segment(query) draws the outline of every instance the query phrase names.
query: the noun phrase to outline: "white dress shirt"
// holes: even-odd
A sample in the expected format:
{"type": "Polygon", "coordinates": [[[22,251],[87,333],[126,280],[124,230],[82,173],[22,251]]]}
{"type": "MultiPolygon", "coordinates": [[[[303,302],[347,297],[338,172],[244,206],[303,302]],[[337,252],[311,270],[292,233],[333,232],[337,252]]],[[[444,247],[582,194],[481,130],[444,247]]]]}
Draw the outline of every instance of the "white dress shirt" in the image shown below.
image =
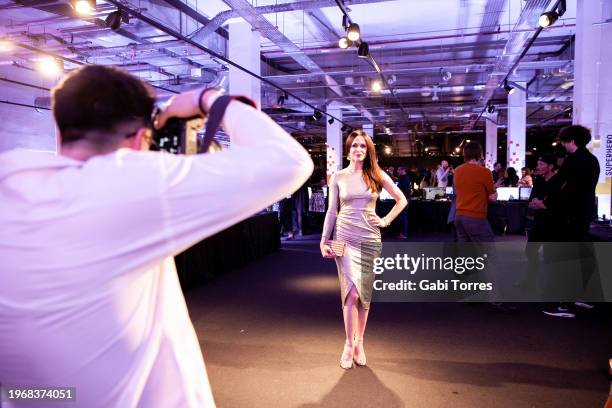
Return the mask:
{"type": "Polygon", "coordinates": [[[232,148],[212,155],[180,156],[157,152],[145,152],[123,149],[82,162],[53,154],[13,149],[0,155],[0,382],[5,386],[41,386],[76,387],[76,403],[65,403],[69,407],[211,407],[214,402],[198,340],[188,314],[172,257],[192,245],[244,219],[296,190],[311,174],[313,165],[308,153],[289,135],[266,115],[237,101],[229,105],[223,124],[232,141],[232,148]]]}

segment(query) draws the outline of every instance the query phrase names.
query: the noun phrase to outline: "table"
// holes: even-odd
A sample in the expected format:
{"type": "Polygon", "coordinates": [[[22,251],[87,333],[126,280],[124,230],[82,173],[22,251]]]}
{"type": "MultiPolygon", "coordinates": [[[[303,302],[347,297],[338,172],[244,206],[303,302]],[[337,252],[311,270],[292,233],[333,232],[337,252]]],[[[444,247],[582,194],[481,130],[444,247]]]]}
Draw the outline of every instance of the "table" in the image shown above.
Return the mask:
{"type": "Polygon", "coordinates": [[[280,248],[280,226],[277,212],[268,212],[255,215],[232,226],[194,245],[175,257],[175,261],[180,282],[183,289],[198,286],[229,270],[244,266],[253,261],[280,248]]]}
{"type": "MultiPolygon", "coordinates": [[[[424,200],[414,199],[409,202],[408,209],[409,232],[413,233],[424,232],[446,232],[451,231],[447,221],[451,205],[451,201],[441,200],[424,200]]],[[[506,202],[500,202],[490,203],[488,209],[488,219],[495,233],[500,234],[508,233],[515,234],[523,234],[525,230],[525,218],[527,207],[527,201],[510,201],[506,202]]],[[[378,201],[376,211],[381,216],[385,215],[394,205],[394,201],[378,201]]],[[[398,219],[395,219],[391,227],[391,232],[398,232],[398,219]]]]}

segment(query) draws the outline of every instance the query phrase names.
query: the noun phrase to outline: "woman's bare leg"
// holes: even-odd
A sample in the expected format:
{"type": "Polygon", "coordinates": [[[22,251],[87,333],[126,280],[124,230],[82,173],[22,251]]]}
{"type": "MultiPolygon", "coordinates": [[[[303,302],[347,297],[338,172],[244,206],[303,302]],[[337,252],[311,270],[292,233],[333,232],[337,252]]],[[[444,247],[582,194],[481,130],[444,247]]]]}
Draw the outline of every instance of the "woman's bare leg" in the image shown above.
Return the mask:
{"type": "Polygon", "coordinates": [[[344,321],[345,327],[346,341],[353,345],[354,336],[358,329],[358,313],[359,297],[355,287],[353,285],[347,296],[343,310],[344,321]]]}
{"type": "Polygon", "coordinates": [[[359,302],[358,307],[358,321],[356,333],[359,338],[363,338],[366,328],[369,313],[369,309],[365,309],[361,303],[362,302],[359,302]]]}
{"type": "Polygon", "coordinates": [[[368,318],[369,310],[364,308],[360,301],[357,307],[358,311],[358,318],[355,343],[354,348],[354,357],[357,364],[362,365],[366,365],[366,360],[365,353],[363,345],[363,340],[368,318]]]}
{"type": "Polygon", "coordinates": [[[343,313],[345,328],[346,339],[344,348],[340,363],[343,368],[350,368],[352,365],[354,349],[354,337],[358,327],[358,308],[359,300],[358,293],[353,285],[347,296],[343,308],[343,313]]]}

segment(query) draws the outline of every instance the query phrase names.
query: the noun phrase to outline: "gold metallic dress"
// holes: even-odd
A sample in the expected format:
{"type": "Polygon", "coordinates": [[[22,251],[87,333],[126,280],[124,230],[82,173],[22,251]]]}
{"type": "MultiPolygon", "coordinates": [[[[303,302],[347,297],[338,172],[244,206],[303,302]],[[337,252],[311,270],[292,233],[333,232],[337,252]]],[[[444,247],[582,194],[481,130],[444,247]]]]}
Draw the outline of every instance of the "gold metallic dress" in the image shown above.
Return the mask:
{"type": "Polygon", "coordinates": [[[340,283],[342,305],[344,305],[352,286],[355,286],[364,309],[369,309],[372,293],[372,288],[374,275],[371,268],[371,260],[380,254],[381,233],[379,228],[371,224],[372,218],[376,217],[375,206],[379,193],[368,190],[361,171],[351,172],[347,169],[343,169],[335,174],[330,180],[329,203],[323,230],[323,237],[329,238],[332,229],[335,230],[333,239],[346,244],[343,256],[335,259],[337,266],[340,283]],[[338,200],[341,206],[338,212],[338,200]]]}

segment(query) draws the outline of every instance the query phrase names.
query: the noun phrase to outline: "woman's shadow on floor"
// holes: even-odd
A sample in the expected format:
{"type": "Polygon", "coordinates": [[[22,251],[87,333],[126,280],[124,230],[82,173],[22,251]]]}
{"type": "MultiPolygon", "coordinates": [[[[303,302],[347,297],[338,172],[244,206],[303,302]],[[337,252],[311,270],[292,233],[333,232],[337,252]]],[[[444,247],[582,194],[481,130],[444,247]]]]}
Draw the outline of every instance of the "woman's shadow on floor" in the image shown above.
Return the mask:
{"type": "Polygon", "coordinates": [[[339,406],[362,407],[374,407],[379,406],[387,408],[400,408],[405,406],[401,399],[390,389],[385,386],[369,367],[357,367],[346,371],[336,385],[319,402],[300,405],[300,408],[309,408],[339,406]]]}

